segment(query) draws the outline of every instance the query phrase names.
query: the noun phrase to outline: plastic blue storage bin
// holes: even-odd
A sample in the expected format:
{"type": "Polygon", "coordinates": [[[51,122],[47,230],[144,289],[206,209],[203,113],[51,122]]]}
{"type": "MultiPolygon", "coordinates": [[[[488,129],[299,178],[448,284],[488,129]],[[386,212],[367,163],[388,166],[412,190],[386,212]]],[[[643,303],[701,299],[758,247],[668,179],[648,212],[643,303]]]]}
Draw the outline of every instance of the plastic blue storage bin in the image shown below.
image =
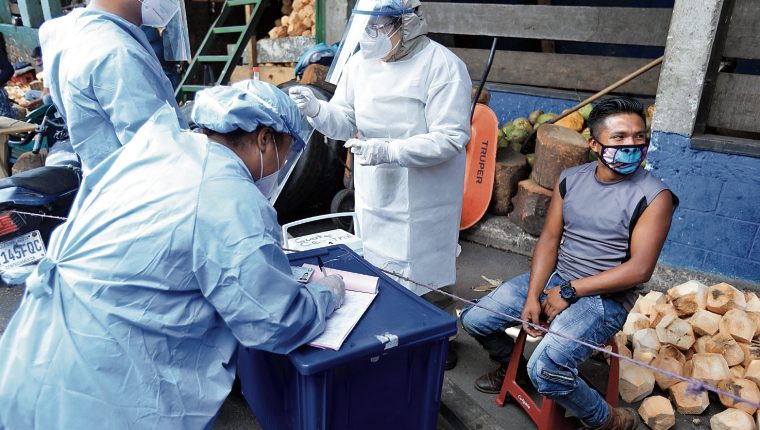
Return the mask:
{"type": "Polygon", "coordinates": [[[290,255],[291,265],[317,264],[317,256],[321,257],[325,266],[380,277],[379,294],[338,351],[302,346],[286,356],[241,347],[238,356],[238,372],[244,397],[264,430],[275,429],[436,429],[448,338],[457,332],[455,319],[407,290],[343,245],[338,245],[290,255]]]}

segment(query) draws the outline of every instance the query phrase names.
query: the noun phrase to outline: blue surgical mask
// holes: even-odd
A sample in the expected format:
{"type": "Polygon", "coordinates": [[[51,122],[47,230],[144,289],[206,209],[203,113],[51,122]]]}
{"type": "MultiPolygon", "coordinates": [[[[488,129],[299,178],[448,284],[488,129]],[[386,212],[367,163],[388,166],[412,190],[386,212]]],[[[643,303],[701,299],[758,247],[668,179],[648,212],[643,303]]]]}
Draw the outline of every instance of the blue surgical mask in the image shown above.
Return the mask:
{"type": "Polygon", "coordinates": [[[274,172],[267,176],[263,176],[264,166],[263,154],[260,151],[260,178],[254,181],[254,184],[264,196],[265,198],[270,199],[276,188],[278,183],[278,177],[281,166],[280,165],[279,155],[276,143],[275,146],[274,144],[277,160],[278,168],[274,172]]]}
{"type": "Polygon", "coordinates": [[[648,149],[648,144],[617,146],[608,146],[603,144],[596,140],[602,149],[598,156],[602,163],[614,172],[623,175],[630,175],[636,171],[645,159],[648,149]]]}

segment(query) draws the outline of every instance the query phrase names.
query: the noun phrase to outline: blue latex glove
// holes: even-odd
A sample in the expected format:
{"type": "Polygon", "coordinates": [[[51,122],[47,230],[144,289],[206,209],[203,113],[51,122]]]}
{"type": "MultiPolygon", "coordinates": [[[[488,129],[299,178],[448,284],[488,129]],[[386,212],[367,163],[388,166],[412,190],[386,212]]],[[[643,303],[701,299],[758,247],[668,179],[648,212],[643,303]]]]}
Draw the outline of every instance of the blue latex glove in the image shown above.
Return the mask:
{"type": "Polygon", "coordinates": [[[395,163],[397,158],[388,140],[378,139],[349,139],[344,146],[350,149],[354,155],[357,162],[362,165],[371,166],[389,163],[395,163]]]}

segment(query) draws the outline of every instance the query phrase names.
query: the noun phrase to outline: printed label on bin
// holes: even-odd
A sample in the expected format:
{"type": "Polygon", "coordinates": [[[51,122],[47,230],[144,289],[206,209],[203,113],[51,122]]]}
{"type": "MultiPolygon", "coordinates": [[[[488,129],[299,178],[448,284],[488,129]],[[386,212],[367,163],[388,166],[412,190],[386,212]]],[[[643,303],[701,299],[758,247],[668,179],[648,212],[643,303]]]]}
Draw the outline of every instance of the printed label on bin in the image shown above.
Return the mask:
{"type": "Polygon", "coordinates": [[[384,334],[375,336],[381,343],[385,344],[384,349],[390,349],[398,346],[398,336],[387,332],[384,334]]]}

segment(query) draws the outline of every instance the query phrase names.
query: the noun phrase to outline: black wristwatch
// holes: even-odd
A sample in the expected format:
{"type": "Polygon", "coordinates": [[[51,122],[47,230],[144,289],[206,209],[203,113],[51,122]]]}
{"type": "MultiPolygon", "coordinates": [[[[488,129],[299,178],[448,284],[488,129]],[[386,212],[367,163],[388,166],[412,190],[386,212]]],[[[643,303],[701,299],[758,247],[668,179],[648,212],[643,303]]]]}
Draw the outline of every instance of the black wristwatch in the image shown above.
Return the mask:
{"type": "Polygon", "coordinates": [[[566,301],[570,304],[576,303],[578,299],[575,288],[572,286],[570,281],[565,281],[564,283],[560,284],[559,289],[560,287],[560,296],[566,301]]]}

